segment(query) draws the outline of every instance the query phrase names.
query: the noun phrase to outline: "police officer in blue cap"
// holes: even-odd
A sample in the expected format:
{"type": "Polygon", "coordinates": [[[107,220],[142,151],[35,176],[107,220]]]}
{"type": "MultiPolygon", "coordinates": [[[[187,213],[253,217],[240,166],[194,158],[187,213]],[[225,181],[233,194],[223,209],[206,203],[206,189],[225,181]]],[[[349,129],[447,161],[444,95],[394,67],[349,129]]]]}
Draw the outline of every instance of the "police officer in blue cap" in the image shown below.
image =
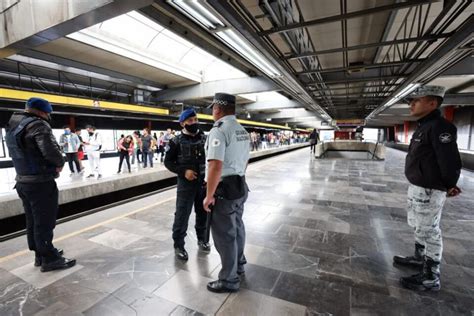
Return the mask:
{"type": "Polygon", "coordinates": [[[169,144],[169,149],[166,154],[164,163],[166,168],[178,175],[176,209],[175,218],[172,230],[176,257],[181,260],[188,260],[188,254],[184,247],[189,218],[193,205],[196,215],[195,228],[198,241],[198,245],[201,251],[210,252],[210,246],[206,237],[206,213],[203,208],[203,201],[205,194],[204,180],[205,172],[205,158],[204,145],[206,140],[206,136],[199,128],[197,115],[194,109],[186,109],[181,114],[179,118],[180,125],[183,127],[181,134],[171,140],[169,144]]]}
{"type": "Polygon", "coordinates": [[[13,113],[6,128],[6,142],[17,174],[16,179],[16,190],[22,201],[26,218],[27,238],[29,249],[35,252],[35,266],[41,266],[41,272],[70,268],[75,265],[76,260],[67,259],[62,256],[62,251],[55,248],[52,243],[58,208],[58,190],[54,179],[58,177],[65,163],[60,148],[53,135],[50,123],[51,104],[46,100],[39,98],[30,98],[26,103],[26,109],[24,113],[13,113]]]}

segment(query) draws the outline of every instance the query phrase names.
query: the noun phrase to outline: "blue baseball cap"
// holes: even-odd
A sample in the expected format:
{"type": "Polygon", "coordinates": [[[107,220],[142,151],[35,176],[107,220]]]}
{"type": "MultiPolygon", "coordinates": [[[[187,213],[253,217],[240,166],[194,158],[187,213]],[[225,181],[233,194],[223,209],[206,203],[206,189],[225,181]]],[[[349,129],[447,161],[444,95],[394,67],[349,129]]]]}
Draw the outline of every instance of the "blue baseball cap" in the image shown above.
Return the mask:
{"type": "Polygon", "coordinates": [[[41,98],[33,97],[34,98],[30,98],[26,103],[26,107],[29,108],[34,108],[43,112],[47,113],[51,113],[53,110],[52,105],[46,100],[41,98]]]}
{"type": "Polygon", "coordinates": [[[181,123],[188,119],[188,118],[197,116],[197,115],[194,109],[190,108],[185,110],[180,114],[179,118],[179,122],[181,123]]]}

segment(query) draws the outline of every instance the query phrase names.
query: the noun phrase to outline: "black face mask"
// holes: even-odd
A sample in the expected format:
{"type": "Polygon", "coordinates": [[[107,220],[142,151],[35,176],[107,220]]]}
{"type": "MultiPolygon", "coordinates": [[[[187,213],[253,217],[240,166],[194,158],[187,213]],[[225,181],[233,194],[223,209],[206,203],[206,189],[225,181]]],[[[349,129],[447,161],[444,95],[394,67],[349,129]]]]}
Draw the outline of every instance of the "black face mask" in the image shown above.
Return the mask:
{"type": "Polygon", "coordinates": [[[88,132],[89,136],[93,136],[94,134],[94,132],[88,132]]]}
{"type": "Polygon", "coordinates": [[[184,127],[188,132],[192,134],[196,134],[198,132],[199,128],[199,127],[198,123],[194,123],[196,124],[190,124],[192,125],[185,124],[184,127]]]}
{"type": "Polygon", "coordinates": [[[48,112],[47,116],[46,121],[50,123],[51,123],[52,119],[50,114],[48,112]]]}

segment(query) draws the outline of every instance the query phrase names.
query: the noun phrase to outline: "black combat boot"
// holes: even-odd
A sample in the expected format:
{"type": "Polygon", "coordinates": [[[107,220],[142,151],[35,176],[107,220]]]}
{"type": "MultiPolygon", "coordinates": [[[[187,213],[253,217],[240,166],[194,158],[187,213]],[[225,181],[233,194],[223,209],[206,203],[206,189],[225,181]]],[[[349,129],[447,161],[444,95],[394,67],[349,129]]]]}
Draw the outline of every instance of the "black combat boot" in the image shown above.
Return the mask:
{"type": "Polygon", "coordinates": [[[175,248],[175,254],[176,258],[181,259],[179,260],[187,261],[188,259],[188,254],[184,247],[179,247],[175,248]]]}
{"type": "Polygon", "coordinates": [[[60,257],[52,261],[47,262],[43,257],[41,268],[41,272],[46,272],[55,270],[66,269],[73,267],[76,263],[76,259],[69,259],[62,257],[60,257]]]}
{"type": "Polygon", "coordinates": [[[422,269],[424,262],[425,246],[418,243],[415,243],[415,252],[413,256],[408,256],[404,257],[400,256],[394,256],[393,259],[394,263],[406,266],[410,266],[422,269]]]}
{"type": "MultiPolygon", "coordinates": [[[[35,257],[34,266],[37,267],[41,266],[42,264],[42,260],[41,256],[37,253],[35,253],[35,257]]],[[[63,249],[56,249],[57,252],[59,256],[62,256],[64,252],[63,253],[63,249]]]]}
{"type": "Polygon", "coordinates": [[[419,291],[439,291],[441,287],[440,284],[440,263],[435,261],[428,257],[426,257],[423,268],[423,272],[409,277],[404,277],[400,278],[400,282],[403,287],[414,290],[419,291]]]}

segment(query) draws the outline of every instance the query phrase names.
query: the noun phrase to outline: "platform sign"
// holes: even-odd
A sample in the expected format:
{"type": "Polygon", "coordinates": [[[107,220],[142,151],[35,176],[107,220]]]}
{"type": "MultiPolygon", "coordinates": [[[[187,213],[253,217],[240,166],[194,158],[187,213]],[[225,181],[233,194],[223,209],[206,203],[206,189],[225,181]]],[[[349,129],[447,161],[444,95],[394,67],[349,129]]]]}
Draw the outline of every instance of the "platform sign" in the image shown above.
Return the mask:
{"type": "Polygon", "coordinates": [[[366,120],[364,119],[345,119],[343,120],[334,120],[332,121],[332,125],[338,127],[346,127],[361,126],[365,126],[366,124],[366,120]]]}

